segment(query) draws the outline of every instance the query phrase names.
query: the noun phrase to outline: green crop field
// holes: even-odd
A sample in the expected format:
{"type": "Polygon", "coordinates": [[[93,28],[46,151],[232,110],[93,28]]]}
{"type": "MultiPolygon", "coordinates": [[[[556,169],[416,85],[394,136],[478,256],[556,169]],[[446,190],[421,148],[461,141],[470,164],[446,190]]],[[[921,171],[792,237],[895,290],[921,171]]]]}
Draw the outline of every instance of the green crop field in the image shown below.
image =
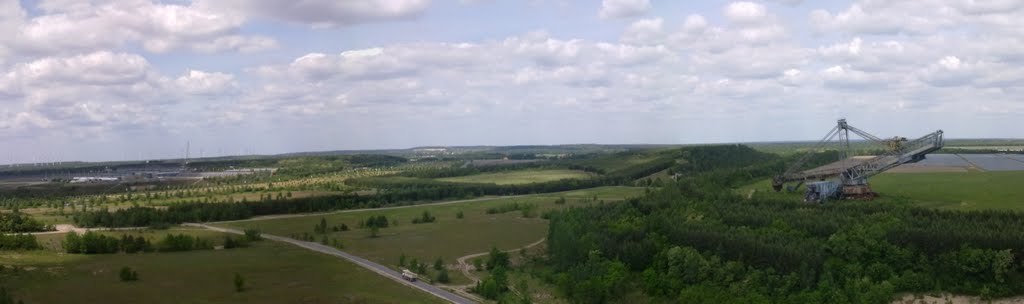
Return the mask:
{"type": "Polygon", "coordinates": [[[313,252],[293,246],[269,241],[254,242],[251,247],[226,250],[207,250],[167,253],[81,255],[77,254],[62,254],[47,250],[0,253],[0,264],[5,264],[5,270],[0,275],[1,284],[26,303],[443,303],[439,299],[384,277],[338,258],[313,252]],[[117,271],[126,266],[138,271],[139,280],[134,282],[120,282],[117,271]],[[236,272],[244,277],[246,290],[235,293],[232,281],[236,272]],[[14,265],[20,266],[18,271],[12,270],[14,265]]]}
{"type": "MultiPolygon", "coordinates": [[[[875,202],[893,202],[905,200],[917,205],[925,207],[956,210],[974,210],[995,209],[1024,210],[1024,175],[1024,171],[978,172],[977,171],[964,172],[891,173],[880,174],[869,180],[872,189],[881,195],[875,202]]],[[[770,181],[765,180],[739,189],[741,195],[747,195],[752,191],[756,190],[754,195],[761,197],[773,197],[798,200],[802,197],[803,187],[797,193],[771,192],[770,181]]]]}
{"type": "MultiPolygon", "coordinates": [[[[414,206],[406,208],[355,211],[287,218],[249,220],[223,223],[216,225],[233,228],[256,228],[267,233],[284,236],[294,236],[306,233],[313,234],[313,230],[323,217],[329,226],[345,224],[353,230],[341,232],[329,232],[325,235],[331,243],[336,239],[344,246],[343,250],[385,265],[397,266],[399,258],[403,253],[410,259],[415,258],[421,261],[432,262],[439,257],[449,264],[454,264],[458,257],[489,250],[493,246],[503,249],[518,248],[543,238],[547,232],[547,221],[540,218],[541,213],[551,209],[594,204],[590,201],[595,195],[599,200],[616,201],[641,195],[644,188],[624,187],[603,187],[591,189],[511,198],[503,198],[450,204],[414,206]],[[370,238],[370,229],[356,228],[360,220],[383,214],[392,224],[387,228],[380,229],[376,238],[370,238]],[[487,210],[512,203],[535,204],[536,208],[531,217],[525,219],[521,210],[497,214],[487,214],[487,210]],[[421,215],[425,210],[437,219],[434,223],[414,224],[410,222],[421,215]],[[566,198],[567,204],[558,205],[553,202],[561,197],[566,198]],[[463,211],[464,219],[456,219],[456,213],[463,211]],[[392,225],[397,220],[398,226],[392,225]]],[[[468,283],[459,272],[450,272],[455,283],[468,283]]],[[[320,241],[324,235],[315,235],[315,240],[320,241]]]]}
{"type": "Polygon", "coordinates": [[[521,184],[545,182],[566,179],[578,179],[589,178],[591,174],[583,171],[573,170],[518,170],[520,171],[501,172],[437,179],[442,181],[468,183],[492,183],[501,185],[514,184],[521,184]]]}

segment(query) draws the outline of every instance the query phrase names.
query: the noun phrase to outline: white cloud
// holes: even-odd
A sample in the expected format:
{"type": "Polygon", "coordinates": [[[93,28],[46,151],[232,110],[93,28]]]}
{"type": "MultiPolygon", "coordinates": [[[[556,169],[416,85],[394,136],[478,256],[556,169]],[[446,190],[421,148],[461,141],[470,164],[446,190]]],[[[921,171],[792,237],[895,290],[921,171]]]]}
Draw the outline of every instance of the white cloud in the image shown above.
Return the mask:
{"type": "Polygon", "coordinates": [[[734,2],[728,5],[727,5],[724,11],[724,15],[732,22],[739,23],[757,23],[765,21],[768,16],[766,9],[763,5],[751,2],[734,2]]]}
{"type": "Polygon", "coordinates": [[[773,1],[782,4],[790,6],[796,6],[805,1],[802,0],[771,0],[773,1]]]}
{"type": "Polygon", "coordinates": [[[664,45],[650,46],[636,46],[625,44],[596,43],[595,46],[599,52],[599,58],[603,58],[610,64],[626,66],[647,64],[667,59],[673,56],[671,53],[664,45]]]}
{"type": "Polygon", "coordinates": [[[627,18],[641,16],[651,9],[651,5],[649,0],[603,0],[599,16],[604,19],[627,18]]]}
{"type": "Polygon", "coordinates": [[[703,16],[699,15],[692,14],[688,15],[684,22],[682,30],[686,32],[698,32],[702,31],[708,27],[708,22],[703,16]]]}
{"type": "Polygon", "coordinates": [[[583,46],[583,41],[578,39],[566,40],[561,40],[550,38],[547,33],[541,32],[535,32],[524,36],[505,39],[502,44],[516,53],[531,58],[537,63],[543,65],[558,65],[570,63],[578,59],[583,46]]]}
{"type": "Polygon", "coordinates": [[[1011,89],[1024,87],[1024,69],[1014,64],[1010,64],[977,60],[969,61],[950,55],[936,61],[916,73],[921,81],[936,87],[957,87],[968,86],[979,89],[993,88],[1002,89],[1011,89]]]}
{"type": "Polygon", "coordinates": [[[281,0],[258,1],[238,0],[217,1],[214,5],[266,18],[288,22],[308,25],[319,28],[346,26],[363,23],[413,18],[423,13],[429,5],[430,0],[347,0],[343,1],[325,0],[309,0],[303,1],[281,0]]]}
{"type": "Polygon", "coordinates": [[[260,69],[262,74],[268,76],[291,76],[314,82],[325,81],[338,77],[348,80],[369,80],[384,79],[414,73],[414,67],[406,62],[401,60],[406,58],[400,54],[405,50],[386,50],[382,48],[365,49],[345,51],[335,55],[319,53],[310,53],[296,59],[286,67],[264,67],[260,69]]]}
{"type": "Polygon", "coordinates": [[[894,1],[862,0],[854,3],[845,9],[834,13],[819,9],[811,13],[811,21],[818,31],[860,34],[887,35],[902,33],[915,35],[930,34],[946,29],[972,30],[975,25],[987,27],[982,33],[992,30],[1021,34],[1020,23],[1024,14],[1024,2],[1008,0],[980,1],[972,0],[940,0],[894,1]]]}
{"type": "Polygon", "coordinates": [[[192,70],[176,79],[170,79],[159,74],[146,59],[137,54],[103,51],[69,56],[51,56],[12,65],[9,70],[0,74],[0,93],[5,113],[10,121],[0,127],[0,136],[32,131],[37,134],[64,134],[74,137],[90,137],[133,130],[164,128],[173,129],[197,119],[195,115],[177,115],[178,110],[188,112],[197,95],[209,99],[231,93],[238,88],[233,75],[192,70]]]}
{"type": "Polygon", "coordinates": [[[635,21],[628,26],[625,31],[622,38],[623,42],[642,44],[649,41],[655,41],[663,39],[663,19],[659,18],[653,18],[651,19],[642,19],[635,21]]]}
{"type": "Polygon", "coordinates": [[[826,46],[822,46],[817,49],[818,54],[825,64],[842,64],[849,65],[858,70],[871,71],[882,71],[886,70],[907,71],[927,62],[932,55],[934,49],[917,43],[902,42],[895,40],[871,41],[866,42],[861,37],[855,37],[848,42],[842,42],[826,46]]]}
{"type": "MultiPolygon", "coordinates": [[[[664,92],[653,92],[637,89],[637,75],[629,77],[627,71],[652,73],[642,81],[649,87],[678,89],[678,83],[663,80],[658,74],[659,67],[678,64],[678,58],[664,45],[643,46],[589,41],[577,39],[556,39],[540,31],[501,40],[470,44],[421,43],[345,51],[337,54],[310,53],[295,59],[291,64],[261,67],[253,70],[269,84],[245,98],[246,109],[257,113],[286,105],[295,106],[294,114],[303,114],[302,105],[332,113],[370,112],[380,115],[398,115],[406,113],[465,116],[466,111],[454,109],[471,109],[470,113],[487,113],[493,108],[515,107],[516,111],[537,111],[557,103],[553,97],[571,95],[577,90],[588,90],[571,104],[583,106],[596,102],[617,108],[626,104],[662,99],[664,92]],[[344,102],[331,101],[337,96],[344,96],[344,102]],[[368,82],[357,82],[362,79],[374,79],[368,82]],[[630,89],[617,92],[620,87],[630,89]]],[[[635,109],[644,109],[649,106],[639,106],[635,109]]]]}
{"type": "Polygon", "coordinates": [[[1018,11],[1022,8],[1024,8],[1024,2],[1016,0],[964,0],[962,1],[951,1],[950,4],[965,14],[977,15],[994,14],[1018,11]]]}
{"type": "Polygon", "coordinates": [[[779,78],[778,81],[785,86],[796,87],[800,86],[807,85],[808,78],[805,73],[798,69],[793,68],[785,70],[779,78]]]}
{"type": "Polygon", "coordinates": [[[155,3],[147,1],[74,1],[70,2],[44,1],[37,5],[45,14],[29,18],[24,18],[5,26],[11,30],[4,36],[10,47],[29,57],[52,54],[70,54],[117,48],[133,43],[138,43],[150,52],[166,52],[174,50],[188,50],[206,52],[235,51],[254,51],[275,47],[276,43],[270,37],[258,37],[242,36],[235,34],[246,20],[245,16],[237,12],[216,10],[200,1],[186,5],[155,3]]]}
{"type": "Polygon", "coordinates": [[[234,76],[229,74],[213,72],[213,73],[196,70],[190,70],[175,80],[177,87],[187,94],[198,95],[218,95],[226,93],[238,86],[234,80],[234,76]]]}
{"type": "Polygon", "coordinates": [[[59,87],[66,85],[125,85],[145,80],[149,72],[149,64],[145,59],[138,55],[122,53],[113,53],[104,51],[69,57],[50,57],[19,65],[15,69],[14,73],[19,81],[34,85],[59,87]]]}
{"type": "Polygon", "coordinates": [[[849,66],[840,66],[836,65],[822,70],[819,75],[825,86],[836,89],[847,90],[884,89],[899,85],[899,80],[892,76],[884,73],[870,73],[854,69],[849,66]]]}

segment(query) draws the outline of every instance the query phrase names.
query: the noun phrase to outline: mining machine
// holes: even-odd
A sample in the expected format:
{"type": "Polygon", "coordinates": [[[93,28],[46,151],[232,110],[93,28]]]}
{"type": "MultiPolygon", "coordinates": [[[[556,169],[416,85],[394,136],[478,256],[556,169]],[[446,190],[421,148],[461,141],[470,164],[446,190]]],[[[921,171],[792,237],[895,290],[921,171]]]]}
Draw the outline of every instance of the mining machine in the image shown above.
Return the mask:
{"type": "Polygon", "coordinates": [[[829,199],[873,199],[876,195],[868,185],[868,178],[903,164],[917,162],[923,160],[927,154],[943,148],[944,143],[942,129],[913,140],[898,136],[888,139],[880,138],[847,124],[846,119],[839,119],[837,123],[822,140],[817,143],[812,151],[820,151],[829,144],[838,143],[839,161],[835,164],[807,170],[801,170],[814,153],[807,153],[790,166],[784,173],[773,178],[772,183],[774,191],[781,191],[784,187],[791,192],[796,191],[801,185],[806,184],[805,202],[823,202],[829,199]],[[886,152],[872,157],[850,158],[850,132],[878,145],[886,152]],[[788,182],[797,184],[785,187],[788,182]],[[838,137],[838,141],[832,141],[838,137]]]}

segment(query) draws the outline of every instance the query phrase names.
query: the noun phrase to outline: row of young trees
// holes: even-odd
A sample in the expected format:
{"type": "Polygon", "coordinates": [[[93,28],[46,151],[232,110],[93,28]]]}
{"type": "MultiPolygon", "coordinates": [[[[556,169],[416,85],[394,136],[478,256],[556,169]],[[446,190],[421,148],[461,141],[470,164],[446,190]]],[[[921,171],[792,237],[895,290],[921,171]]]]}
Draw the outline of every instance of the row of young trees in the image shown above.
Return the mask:
{"type": "Polygon", "coordinates": [[[346,209],[368,207],[371,197],[354,195],[333,195],[268,201],[225,203],[186,203],[174,204],[162,209],[160,208],[136,206],[112,211],[105,209],[84,211],[73,214],[72,219],[79,227],[141,227],[159,224],[176,224],[186,222],[202,222],[244,219],[260,215],[300,213],[317,212],[346,209]]]}
{"type": "Polygon", "coordinates": [[[65,252],[79,254],[95,254],[125,252],[126,253],[149,252],[155,250],[150,241],[141,236],[135,237],[124,235],[119,239],[115,237],[104,235],[96,232],[88,231],[80,235],[75,232],[68,232],[62,245],[65,252]]]}
{"type": "Polygon", "coordinates": [[[692,161],[687,177],[644,197],[621,203],[571,209],[552,215],[548,236],[549,262],[554,272],[546,278],[557,285],[574,303],[603,303],[619,299],[624,285],[638,285],[649,296],[665,300],[692,303],[888,303],[897,293],[941,291],[994,297],[1024,294],[1024,232],[1018,225],[1024,221],[1023,213],[1004,211],[963,212],[932,210],[909,206],[848,201],[819,206],[762,198],[744,199],[727,188],[743,181],[766,177],[775,161],[735,147],[702,147],[689,155],[704,155],[692,161]],[[642,278],[633,284],[623,278],[642,278]]]}
{"type": "Polygon", "coordinates": [[[392,204],[404,202],[429,201],[458,198],[464,198],[488,195],[511,195],[555,192],[619,184],[619,178],[611,178],[599,177],[587,179],[566,179],[548,182],[512,185],[483,184],[446,182],[430,179],[396,179],[392,177],[368,177],[345,180],[347,185],[355,187],[381,189],[375,200],[384,204],[392,204]]]}
{"type": "Polygon", "coordinates": [[[450,167],[418,170],[409,170],[398,174],[401,176],[421,178],[443,178],[473,175],[487,173],[515,171],[529,169],[569,169],[568,163],[554,162],[531,162],[529,163],[523,163],[502,165],[486,166],[462,166],[462,164],[457,164],[450,167]]]}
{"type": "MultiPolygon", "coordinates": [[[[68,233],[62,243],[65,252],[77,254],[99,254],[123,252],[127,253],[150,252],[156,251],[165,252],[188,251],[192,250],[213,249],[213,245],[209,240],[184,234],[167,234],[154,245],[147,239],[141,236],[134,236],[124,235],[120,238],[101,234],[96,232],[89,231],[80,235],[75,232],[68,233]]],[[[243,247],[244,241],[251,238],[239,239],[232,239],[228,236],[225,243],[225,248],[243,247]]]]}

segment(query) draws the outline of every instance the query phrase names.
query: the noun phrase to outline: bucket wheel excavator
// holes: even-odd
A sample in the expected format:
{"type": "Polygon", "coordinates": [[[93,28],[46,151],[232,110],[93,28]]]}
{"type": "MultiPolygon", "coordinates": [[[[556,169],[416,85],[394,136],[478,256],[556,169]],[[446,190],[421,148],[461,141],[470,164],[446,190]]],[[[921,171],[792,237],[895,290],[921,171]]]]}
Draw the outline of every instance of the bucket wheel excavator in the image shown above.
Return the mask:
{"type": "Polygon", "coordinates": [[[927,154],[943,148],[943,131],[939,130],[910,141],[903,137],[895,137],[888,139],[882,139],[847,124],[846,119],[839,119],[837,125],[821,140],[816,144],[813,151],[819,151],[838,137],[839,153],[839,161],[830,165],[808,170],[801,170],[813,154],[808,153],[792,164],[784,173],[773,178],[772,183],[774,191],[781,191],[784,187],[791,192],[796,191],[801,185],[806,184],[805,202],[823,202],[829,199],[873,199],[876,195],[871,189],[868,183],[868,178],[903,164],[917,162],[924,159],[927,154]],[[886,152],[877,156],[850,158],[850,137],[851,132],[884,148],[886,152]],[[786,186],[787,182],[796,184],[786,186]]]}

